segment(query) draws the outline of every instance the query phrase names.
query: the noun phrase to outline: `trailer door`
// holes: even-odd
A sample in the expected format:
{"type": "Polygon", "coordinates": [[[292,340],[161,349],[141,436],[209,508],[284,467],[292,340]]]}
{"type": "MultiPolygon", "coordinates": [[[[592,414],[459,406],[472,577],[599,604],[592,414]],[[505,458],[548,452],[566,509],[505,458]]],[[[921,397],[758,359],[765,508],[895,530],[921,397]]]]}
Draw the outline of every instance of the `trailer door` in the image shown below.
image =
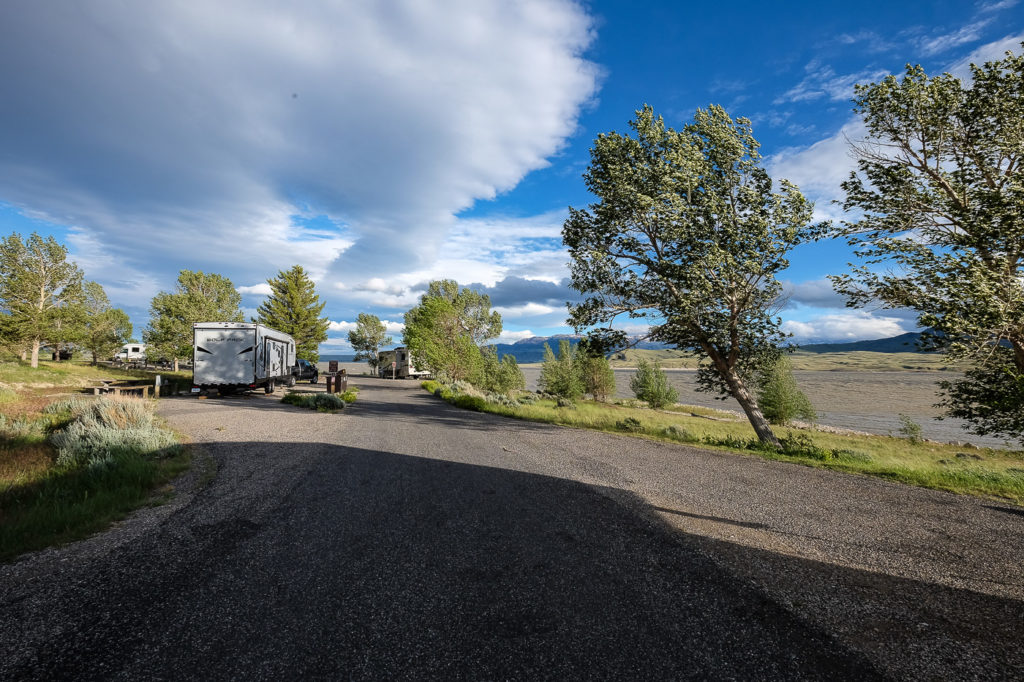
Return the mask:
{"type": "Polygon", "coordinates": [[[268,338],[264,340],[265,347],[264,351],[265,371],[265,377],[270,378],[280,377],[286,375],[287,352],[286,343],[268,338]]]}

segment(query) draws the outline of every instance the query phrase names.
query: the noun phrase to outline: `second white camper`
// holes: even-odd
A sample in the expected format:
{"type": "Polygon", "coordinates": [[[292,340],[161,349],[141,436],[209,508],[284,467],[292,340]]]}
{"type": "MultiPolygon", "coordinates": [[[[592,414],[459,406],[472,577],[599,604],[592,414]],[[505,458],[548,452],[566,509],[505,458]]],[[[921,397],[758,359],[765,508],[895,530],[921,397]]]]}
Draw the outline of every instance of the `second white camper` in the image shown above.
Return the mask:
{"type": "Polygon", "coordinates": [[[204,389],[213,388],[223,393],[263,388],[266,393],[272,393],[278,385],[290,385],[294,383],[292,369],[296,363],[296,348],[294,339],[289,335],[256,323],[206,322],[194,324],[193,392],[200,392],[204,389]]]}

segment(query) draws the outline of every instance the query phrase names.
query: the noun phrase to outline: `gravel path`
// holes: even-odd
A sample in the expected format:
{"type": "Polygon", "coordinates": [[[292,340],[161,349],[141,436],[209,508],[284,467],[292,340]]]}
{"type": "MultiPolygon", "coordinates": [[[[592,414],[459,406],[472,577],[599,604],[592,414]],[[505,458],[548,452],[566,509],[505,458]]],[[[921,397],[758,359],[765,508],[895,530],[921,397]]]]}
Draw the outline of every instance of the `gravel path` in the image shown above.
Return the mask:
{"type": "Polygon", "coordinates": [[[360,401],[337,416],[300,410],[261,395],[226,399],[164,399],[159,412],[195,442],[197,461],[171,504],[144,510],[108,533],[0,567],[0,679],[472,678],[955,679],[1021,679],[1024,675],[1019,629],[1024,619],[1024,511],[1015,507],[760,459],[504,419],[458,410],[421,391],[415,383],[360,379],[360,401]]]}

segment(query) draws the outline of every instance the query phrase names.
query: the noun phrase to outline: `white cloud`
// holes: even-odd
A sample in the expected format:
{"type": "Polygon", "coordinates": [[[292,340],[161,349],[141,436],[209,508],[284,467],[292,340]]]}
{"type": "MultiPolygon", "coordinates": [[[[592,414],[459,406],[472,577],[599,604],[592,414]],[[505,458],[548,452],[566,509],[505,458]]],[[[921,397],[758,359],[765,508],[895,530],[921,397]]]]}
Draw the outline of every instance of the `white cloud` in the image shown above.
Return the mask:
{"type": "Polygon", "coordinates": [[[529,330],[522,330],[516,331],[506,330],[494,340],[490,343],[501,344],[512,344],[518,341],[536,336],[536,334],[529,330]]]}
{"type": "Polygon", "coordinates": [[[832,101],[848,100],[853,97],[855,84],[870,82],[888,74],[884,71],[874,70],[866,70],[855,73],[840,75],[835,72],[833,68],[813,59],[805,68],[806,76],[799,84],[774,100],[774,104],[805,101],[826,97],[832,101]]]}
{"type": "Polygon", "coordinates": [[[504,317],[516,318],[546,315],[557,312],[565,312],[565,307],[557,308],[552,306],[531,302],[524,305],[511,307],[495,307],[494,309],[504,317]]]}
{"type": "Polygon", "coordinates": [[[53,12],[42,3],[23,3],[0,22],[0,76],[10,89],[0,113],[0,199],[78,230],[102,245],[117,262],[133,263],[162,283],[183,267],[221,272],[236,281],[251,282],[300,262],[317,281],[365,281],[408,269],[432,271],[448,231],[461,225],[453,216],[476,201],[514,187],[526,173],[545,166],[576,128],[581,109],[596,92],[600,70],[581,56],[594,37],[590,17],[572,0],[449,0],[432,4],[307,2],[285,6],[270,0],[226,0],[216,3],[120,3],[114,11],[104,0],[82,0],[72,12],[53,12]],[[328,226],[308,228],[307,218],[326,215],[328,226]]]}
{"type": "Polygon", "coordinates": [[[988,18],[970,24],[950,33],[929,38],[920,38],[917,45],[924,55],[930,56],[944,52],[964,44],[977,41],[981,38],[981,31],[991,23],[992,19],[988,18]]]}
{"type": "MultiPolygon", "coordinates": [[[[347,334],[350,331],[356,329],[357,323],[354,321],[329,321],[328,333],[334,332],[347,334]]],[[[386,332],[390,335],[401,335],[404,329],[404,323],[385,319],[380,321],[385,325],[386,332]]]]}
{"type": "Polygon", "coordinates": [[[796,342],[840,341],[850,341],[892,337],[912,330],[904,327],[904,321],[896,317],[876,315],[862,310],[853,312],[824,315],[807,321],[798,321],[788,320],[782,323],[782,330],[793,335],[796,342]]]}
{"type": "Polygon", "coordinates": [[[255,285],[237,286],[236,291],[241,294],[249,295],[270,296],[273,292],[272,288],[268,282],[263,282],[255,285]]]}

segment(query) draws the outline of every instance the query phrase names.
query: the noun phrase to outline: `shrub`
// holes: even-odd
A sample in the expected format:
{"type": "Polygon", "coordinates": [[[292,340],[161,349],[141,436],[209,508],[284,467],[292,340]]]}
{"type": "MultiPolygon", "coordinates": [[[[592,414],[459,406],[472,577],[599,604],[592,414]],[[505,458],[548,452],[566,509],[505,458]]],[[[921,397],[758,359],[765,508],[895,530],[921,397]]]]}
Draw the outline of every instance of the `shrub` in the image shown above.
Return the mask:
{"type": "Polygon", "coordinates": [[[607,358],[602,355],[588,355],[578,351],[576,357],[578,361],[580,375],[584,385],[585,392],[592,395],[594,399],[603,402],[615,393],[615,376],[607,358]]]}
{"type": "Polygon", "coordinates": [[[780,439],[782,453],[790,456],[805,457],[822,461],[828,461],[834,458],[833,451],[827,448],[821,447],[815,444],[809,434],[805,433],[796,433],[790,432],[780,439]]]}
{"type": "Polygon", "coordinates": [[[616,428],[623,431],[636,433],[642,431],[643,425],[639,420],[633,417],[629,417],[616,422],[616,428]]]}
{"type": "Polygon", "coordinates": [[[481,349],[481,353],[483,362],[481,375],[478,381],[479,386],[487,391],[498,393],[507,393],[514,390],[519,390],[525,387],[525,378],[516,361],[515,357],[507,354],[503,356],[499,362],[496,350],[492,345],[481,349]]]}
{"type": "Polygon", "coordinates": [[[664,428],[662,432],[664,436],[677,441],[690,443],[699,441],[699,438],[684,428],[677,425],[671,425],[664,428]]]}
{"type": "Polygon", "coordinates": [[[551,394],[569,399],[577,399],[583,396],[585,391],[584,382],[579,370],[579,364],[574,361],[574,349],[568,340],[560,340],[559,345],[559,353],[556,357],[548,344],[544,344],[544,352],[539,384],[542,390],[551,394]]]}
{"type": "Polygon", "coordinates": [[[483,411],[487,401],[482,397],[473,395],[461,394],[456,394],[454,398],[453,404],[460,408],[473,410],[476,411],[483,411]]]}
{"type": "Polygon", "coordinates": [[[144,400],[105,398],[100,400],[67,402],[52,411],[70,411],[73,419],[64,429],[57,431],[50,436],[51,442],[57,450],[57,466],[72,467],[87,465],[92,467],[109,465],[118,457],[129,455],[154,456],[176,450],[177,442],[173,434],[154,425],[149,405],[144,400]]]}
{"type": "Polygon", "coordinates": [[[558,396],[556,399],[556,403],[557,407],[564,408],[575,408],[576,405],[574,400],[570,398],[562,396],[558,396]]]}
{"type": "Polygon", "coordinates": [[[341,396],[342,401],[347,404],[354,403],[357,399],[357,391],[353,389],[349,389],[344,392],[341,396]]]}
{"type": "Polygon", "coordinates": [[[901,424],[899,431],[902,437],[914,444],[918,444],[923,441],[922,434],[922,427],[909,416],[901,413],[899,417],[901,424]]]}
{"type": "MultiPolygon", "coordinates": [[[[331,412],[343,409],[347,401],[337,394],[319,393],[312,394],[294,393],[288,393],[282,398],[282,402],[309,409],[313,409],[322,412],[331,412]]],[[[355,398],[353,393],[352,399],[354,402],[355,398]]]]}
{"type": "Polygon", "coordinates": [[[637,364],[637,370],[630,382],[630,386],[637,398],[646,402],[655,410],[676,403],[678,396],[677,392],[669,386],[667,377],[657,362],[649,363],[645,359],[640,359],[637,364]]]}
{"type": "Polygon", "coordinates": [[[768,364],[758,379],[758,404],[765,417],[771,424],[786,425],[796,418],[812,421],[816,421],[817,415],[810,401],[797,385],[789,358],[780,355],[775,361],[768,364]]]}
{"type": "Polygon", "coordinates": [[[517,399],[518,403],[526,405],[536,403],[541,397],[534,393],[525,393],[518,396],[517,399]]]}

